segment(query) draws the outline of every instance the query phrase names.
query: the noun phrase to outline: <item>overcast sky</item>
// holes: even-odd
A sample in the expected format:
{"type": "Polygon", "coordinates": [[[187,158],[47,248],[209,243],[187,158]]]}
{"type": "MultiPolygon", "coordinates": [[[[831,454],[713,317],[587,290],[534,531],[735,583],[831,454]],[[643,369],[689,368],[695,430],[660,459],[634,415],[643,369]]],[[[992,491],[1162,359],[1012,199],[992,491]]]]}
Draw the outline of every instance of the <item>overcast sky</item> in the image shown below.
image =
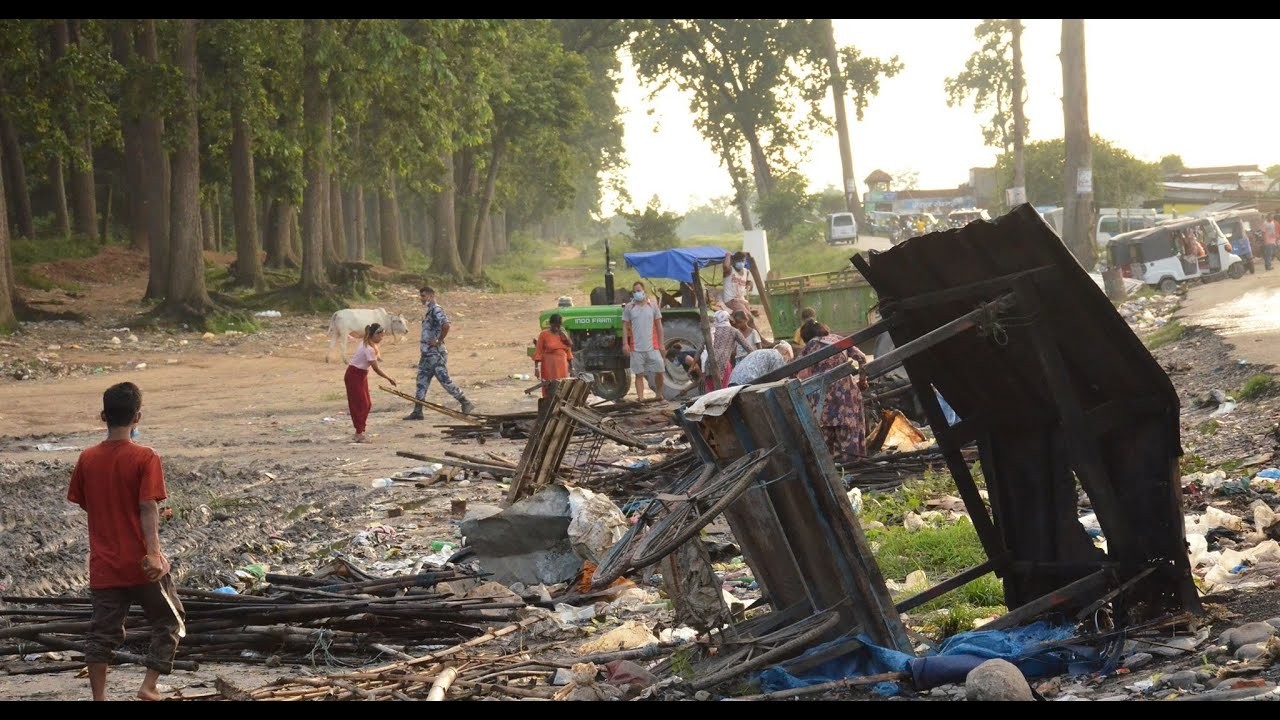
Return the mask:
{"type": "MultiPolygon", "coordinates": [[[[1090,130],[1148,162],[1170,153],[1180,154],[1188,166],[1280,163],[1280,94],[1271,84],[1280,61],[1280,20],[1085,20],[1090,130]]],[[[920,188],[947,188],[967,181],[969,167],[993,165],[997,151],[984,146],[980,129],[986,117],[975,115],[970,104],[949,109],[943,89],[944,79],[959,72],[978,44],[972,33],[979,20],[834,20],[837,43],[855,45],[866,55],[887,58],[896,54],[906,67],[895,77],[882,81],[880,94],[870,101],[863,120],[857,123],[849,106],[854,168],[860,194],[867,191],[861,180],[877,167],[893,174],[914,170],[920,188]]],[[[726,172],[692,125],[687,96],[669,89],[651,103],[626,65],[619,101],[625,111],[625,144],[630,167],[626,175],[632,198],[641,207],[656,193],[666,209],[680,212],[709,198],[732,194],[726,172]]],[[[1062,136],[1060,20],[1024,20],[1023,46],[1030,142],[1062,136]]],[[[808,161],[801,165],[814,190],[842,184],[838,145],[833,137],[816,137],[808,161]]],[[[618,208],[605,206],[606,215],[618,208]]]]}

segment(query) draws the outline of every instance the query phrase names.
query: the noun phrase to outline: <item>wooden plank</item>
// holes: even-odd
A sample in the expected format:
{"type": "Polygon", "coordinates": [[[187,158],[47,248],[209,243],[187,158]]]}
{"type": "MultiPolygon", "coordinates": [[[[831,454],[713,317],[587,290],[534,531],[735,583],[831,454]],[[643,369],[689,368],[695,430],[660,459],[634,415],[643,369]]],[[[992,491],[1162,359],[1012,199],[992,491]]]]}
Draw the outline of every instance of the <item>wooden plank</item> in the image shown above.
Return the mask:
{"type": "Polygon", "coordinates": [[[472,425],[484,425],[484,420],[479,417],[464,414],[446,407],[424,400],[420,400],[415,397],[389,387],[379,385],[379,389],[414,403],[419,406],[453,418],[472,425]]]}
{"type": "Polygon", "coordinates": [[[1012,289],[1017,281],[1027,276],[1043,274],[1056,270],[1054,265],[1046,265],[960,286],[917,295],[899,300],[886,301],[881,304],[882,314],[892,314],[897,312],[943,304],[987,295],[993,292],[1012,289]]]}
{"type": "MultiPolygon", "coordinates": [[[[851,600],[858,626],[881,645],[912,653],[912,646],[898,613],[893,608],[893,602],[873,553],[844,491],[842,481],[818,428],[817,421],[796,380],[768,391],[772,406],[792,422],[801,444],[809,450],[805,455],[809,466],[808,481],[800,483],[810,497],[817,523],[830,538],[826,547],[840,550],[837,566],[849,566],[841,583],[847,588],[846,597],[851,600]]],[[[810,548],[809,551],[820,552],[820,548],[810,548]]]]}
{"type": "Polygon", "coordinates": [[[477,472],[486,472],[501,477],[510,477],[515,473],[513,468],[503,466],[463,461],[446,457],[441,458],[404,451],[397,451],[396,455],[416,460],[456,467],[477,472]]]}
{"type": "Polygon", "coordinates": [[[609,426],[603,418],[584,408],[576,408],[569,405],[559,407],[559,412],[569,417],[588,430],[604,436],[620,444],[637,449],[649,449],[649,444],[638,438],[628,432],[609,426]]]}
{"type": "Polygon", "coordinates": [[[771,332],[773,332],[774,324],[774,318],[768,294],[768,289],[767,285],[760,275],[756,262],[750,253],[746,253],[748,264],[762,304],[765,310],[767,320],[769,321],[771,332]]]}
{"type": "Polygon", "coordinates": [[[926,603],[973,581],[995,570],[1009,561],[1007,552],[1002,558],[994,559],[989,559],[953,577],[943,581],[919,593],[896,603],[894,607],[897,612],[902,613],[926,603]]]}
{"type": "MultiPolygon", "coordinates": [[[[1133,528],[1127,523],[1125,514],[1099,450],[1098,438],[1093,433],[1080,401],[1071,383],[1068,370],[1053,338],[1038,322],[1032,322],[1028,329],[1052,396],[1057,407],[1072,455],[1075,472],[1093,504],[1108,539],[1108,549],[1121,560],[1139,561],[1143,559],[1134,555],[1139,546],[1133,540],[1133,528]]],[[[1019,300],[1027,315],[1038,317],[1040,308],[1035,289],[1023,280],[1018,289],[1019,300]]]]}
{"type": "Polygon", "coordinates": [[[1007,294],[926,333],[869,362],[864,369],[867,379],[873,379],[899,366],[906,360],[921,352],[976,326],[979,320],[993,313],[1007,309],[1012,306],[1014,299],[1013,294],[1007,294]]]}
{"type": "Polygon", "coordinates": [[[1083,596],[1104,592],[1112,571],[1105,569],[1101,569],[1065,586],[1029,602],[1016,609],[997,618],[983,626],[983,630],[996,630],[1019,626],[1027,623],[1044,614],[1071,603],[1083,596]]]}

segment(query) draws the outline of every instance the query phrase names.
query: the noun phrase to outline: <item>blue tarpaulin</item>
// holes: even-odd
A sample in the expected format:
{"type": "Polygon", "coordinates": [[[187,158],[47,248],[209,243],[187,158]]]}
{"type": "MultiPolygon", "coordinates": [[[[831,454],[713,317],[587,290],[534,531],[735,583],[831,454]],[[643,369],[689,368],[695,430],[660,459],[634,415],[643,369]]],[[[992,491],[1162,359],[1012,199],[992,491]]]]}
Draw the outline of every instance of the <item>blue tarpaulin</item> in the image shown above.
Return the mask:
{"type": "Polygon", "coordinates": [[[722,248],[710,246],[680,248],[656,251],[624,253],[626,267],[634,268],[640,276],[645,278],[668,279],[681,282],[691,282],[695,268],[700,268],[721,264],[728,251],[722,248]]]}
{"type": "MultiPolygon", "coordinates": [[[[1044,644],[1067,640],[1076,633],[1073,625],[1055,626],[1042,621],[1010,630],[972,631],[951,636],[934,653],[918,657],[872,644],[868,635],[858,635],[864,647],[822,664],[799,676],[792,675],[779,666],[768,667],[759,675],[761,690],[767,692],[802,687],[854,677],[894,672],[912,672],[914,688],[921,690],[941,684],[962,681],[969,670],[986,660],[996,658],[1005,659],[1017,666],[1028,677],[1043,677],[1080,669],[1081,661],[1094,666],[1100,659],[1092,649],[1044,644]]],[[[802,657],[819,652],[836,643],[843,642],[842,638],[810,649],[802,657]]],[[[876,686],[879,695],[891,690],[882,683],[876,686]]]]}

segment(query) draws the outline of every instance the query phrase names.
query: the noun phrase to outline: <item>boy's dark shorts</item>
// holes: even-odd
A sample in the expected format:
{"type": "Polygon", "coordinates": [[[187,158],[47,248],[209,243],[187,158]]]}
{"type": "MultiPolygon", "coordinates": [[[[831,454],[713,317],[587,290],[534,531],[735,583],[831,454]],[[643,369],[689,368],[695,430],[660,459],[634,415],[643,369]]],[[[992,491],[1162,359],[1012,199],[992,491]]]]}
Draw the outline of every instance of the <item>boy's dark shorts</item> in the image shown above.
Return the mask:
{"type": "Polygon", "coordinates": [[[185,612],[170,576],[166,575],[156,582],[136,586],[91,590],[92,613],[89,636],[85,654],[86,663],[109,663],[113,653],[125,640],[124,623],[133,604],[139,604],[151,626],[151,642],[144,662],[145,666],[163,674],[170,674],[179,639],[179,629],[185,621],[185,612]]]}

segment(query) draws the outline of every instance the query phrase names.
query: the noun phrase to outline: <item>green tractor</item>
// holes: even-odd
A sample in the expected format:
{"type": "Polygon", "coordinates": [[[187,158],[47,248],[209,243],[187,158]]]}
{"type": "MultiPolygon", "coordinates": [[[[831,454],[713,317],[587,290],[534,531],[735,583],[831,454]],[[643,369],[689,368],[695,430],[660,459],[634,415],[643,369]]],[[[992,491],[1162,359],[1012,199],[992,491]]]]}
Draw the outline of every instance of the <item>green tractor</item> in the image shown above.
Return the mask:
{"type": "MultiPolygon", "coordinates": [[[[630,290],[616,291],[607,241],[604,286],[593,289],[590,295],[591,306],[582,307],[564,307],[542,312],[539,319],[541,329],[547,329],[551,315],[558,313],[573,344],[574,360],[571,373],[588,373],[593,377],[592,393],[607,400],[618,400],[625,396],[632,385],[628,356],[623,351],[622,311],[630,290]]],[[[700,312],[694,296],[694,273],[705,267],[719,267],[728,253],[722,248],[710,246],[624,254],[626,265],[635,269],[645,280],[662,279],[678,282],[680,289],[674,293],[661,290],[655,294],[661,308],[664,348],[664,360],[669,349],[702,351],[704,345],[700,312]]],[[[666,360],[663,399],[692,398],[703,392],[679,364],[666,360]]]]}

